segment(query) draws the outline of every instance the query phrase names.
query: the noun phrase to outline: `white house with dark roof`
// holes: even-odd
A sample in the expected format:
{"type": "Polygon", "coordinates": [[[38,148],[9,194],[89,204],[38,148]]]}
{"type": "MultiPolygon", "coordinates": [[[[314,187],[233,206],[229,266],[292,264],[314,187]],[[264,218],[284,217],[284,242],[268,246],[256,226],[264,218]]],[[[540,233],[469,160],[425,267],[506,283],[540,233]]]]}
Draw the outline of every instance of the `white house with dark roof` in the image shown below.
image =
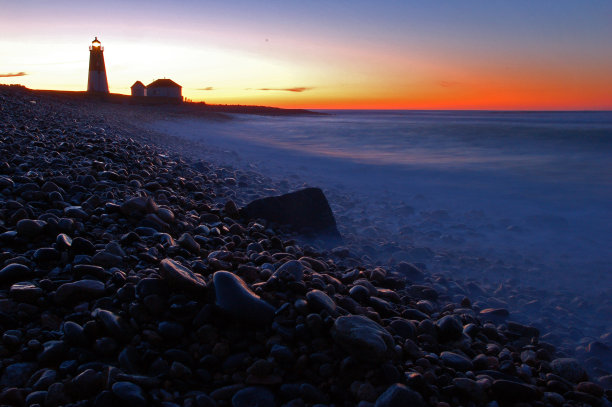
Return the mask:
{"type": "Polygon", "coordinates": [[[146,97],[157,97],[170,98],[182,100],[182,87],[173,81],[169,79],[158,79],[146,86],[146,97]]]}

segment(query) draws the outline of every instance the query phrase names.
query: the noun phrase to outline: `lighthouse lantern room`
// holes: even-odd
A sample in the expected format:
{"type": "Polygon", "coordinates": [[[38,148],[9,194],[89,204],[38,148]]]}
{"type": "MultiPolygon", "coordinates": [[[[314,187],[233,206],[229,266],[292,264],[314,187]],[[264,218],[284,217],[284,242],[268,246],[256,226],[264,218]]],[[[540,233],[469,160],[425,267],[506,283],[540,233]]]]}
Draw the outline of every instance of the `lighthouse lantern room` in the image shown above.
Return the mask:
{"type": "Polygon", "coordinates": [[[96,36],[89,48],[90,52],[89,71],[87,91],[93,93],[109,93],[103,53],[104,49],[96,36]]]}

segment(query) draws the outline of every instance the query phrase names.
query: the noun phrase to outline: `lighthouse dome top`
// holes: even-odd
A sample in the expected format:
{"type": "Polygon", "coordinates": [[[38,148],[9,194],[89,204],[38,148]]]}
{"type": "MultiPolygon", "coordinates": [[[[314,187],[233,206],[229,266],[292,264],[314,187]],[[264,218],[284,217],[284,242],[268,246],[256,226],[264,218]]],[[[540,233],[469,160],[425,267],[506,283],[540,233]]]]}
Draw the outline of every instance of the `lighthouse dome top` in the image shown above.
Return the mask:
{"type": "Polygon", "coordinates": [[[96,36],[95,38],[92,42],[92,46],[95,47],[100,47],[101,43],[100,42],[97,38],[96,36]]]}

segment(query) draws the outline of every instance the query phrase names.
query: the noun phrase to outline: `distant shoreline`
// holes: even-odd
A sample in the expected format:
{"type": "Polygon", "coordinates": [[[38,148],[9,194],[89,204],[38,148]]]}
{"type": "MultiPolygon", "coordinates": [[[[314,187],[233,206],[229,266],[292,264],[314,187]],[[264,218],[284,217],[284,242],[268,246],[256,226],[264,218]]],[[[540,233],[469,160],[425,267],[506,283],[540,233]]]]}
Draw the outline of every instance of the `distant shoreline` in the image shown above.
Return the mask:
{"type": "Polygon", "coordinates": [[[175,114],[200,115],[209,113],[242,114],[247,114],[271,116],[304,115],[327,115],[327,114],[304,109],[288,109],[268,106],[246,105],[233,105],[207,104],[203,102],[181,102],[167,101],[157,98],[135,97],[128,95],[111,93],[109,94],[93,94],[83,91],[41,90],[31,89],[21,85],[3,85],[6,86],[17,86],[35,94],[60,97],[71,100],[84,100],[92,102],[105,102],[111,104],[122,104],[136,106],[150,107],[156,110],[164,109],[175,114]]]}

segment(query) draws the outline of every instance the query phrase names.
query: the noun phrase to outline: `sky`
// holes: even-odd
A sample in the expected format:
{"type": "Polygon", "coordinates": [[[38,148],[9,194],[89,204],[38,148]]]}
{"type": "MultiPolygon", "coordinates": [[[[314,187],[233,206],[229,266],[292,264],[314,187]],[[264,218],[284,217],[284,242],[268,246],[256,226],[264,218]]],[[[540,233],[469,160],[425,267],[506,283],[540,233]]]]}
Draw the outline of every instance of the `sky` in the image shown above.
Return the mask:
{"type": "Polygon", "coordinates": [[[129,94],[131,85],[138,80],[146,84],[160,78],[169,78],[183,86],[183,96],[194,101],[225,104],[251,104],[301,108],[400,109],[591,110],[612,110],[612,0],[518,0],[510,1],[488,0],[436,1],[387,0],[231,1],[178,0],[174,2],[151,0],[89,2],[61,0],[0,0],[0,83],[22,84],[33,89],[86,90],[89,46],[96,35],[103,45],[110,92],[129,94]]]}

